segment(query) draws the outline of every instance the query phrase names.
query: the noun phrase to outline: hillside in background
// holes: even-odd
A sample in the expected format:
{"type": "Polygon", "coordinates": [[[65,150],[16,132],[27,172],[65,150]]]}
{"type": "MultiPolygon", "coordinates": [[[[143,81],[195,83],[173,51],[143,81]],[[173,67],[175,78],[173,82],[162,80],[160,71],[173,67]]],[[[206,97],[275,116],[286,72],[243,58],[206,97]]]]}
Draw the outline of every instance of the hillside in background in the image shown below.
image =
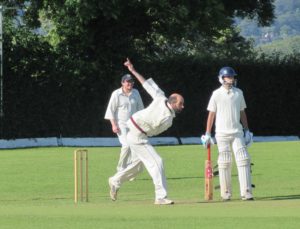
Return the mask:
{"type": "Polygon", "coordinates": [[[275,0],[275,12],[276,18],[271,26],[267,27],[258,27],[256,20],[246,19],[237,19],[237,26],[241,31],[241,35],[254,41],[255,46],[263,46],[267,43],[266,49],[274,47],[275,45],[269,45],[276,41],[276,44],[289,49],[293,48],[288,45],[292,45],[294,41],[299,41],[299,39],[288,39],[286,43],[285,39],[296,36],[300,36],[300,0],[275,0]]]}
{"type": "Polygon", "coordinates": [[[258,52],[261,52],[268,55],[269,56],[276,53],[277,54],[281,56],[285,56],[294,54],[299,53],[300,47],[300,36],[291,36],[293,37],[288,37],[282,40],[275,40],[275,41],[260,45],[255,48],[258,52]]]}

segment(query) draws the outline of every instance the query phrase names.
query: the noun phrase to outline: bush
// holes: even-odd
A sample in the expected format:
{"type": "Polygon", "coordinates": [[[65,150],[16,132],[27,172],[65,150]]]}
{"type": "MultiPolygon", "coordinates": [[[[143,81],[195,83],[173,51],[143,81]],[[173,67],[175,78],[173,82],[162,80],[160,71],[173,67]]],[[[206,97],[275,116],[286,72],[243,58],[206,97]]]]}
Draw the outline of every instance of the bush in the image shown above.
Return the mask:
{"type": "MultiPolygon", "coordinates": [[[[206,108],[212,91],[220,86],[217,77],[219,69],[224,66],[231,66],[237,71],[238,87],[243,90],[248,108],[247,112],[250,129],[257,135],[299,135],[299,119],[296,110],[300,100],[299,85],[300,66],[298,58],[268,60],[262,57],[258,60],[233,62],[225,60],[205,60],[189,57],[179,57],[163,61],[148,63],[135,63],[136,69],[146,77],[153,77],[167,95],[176,92],[183,94],[185,101],[185,109],[174,121],[174,126],[162,135],[167,136],[200,136],[205,130],[207,115],[206,108]]],[[[2,133],[3,138],[44,137],[54,136],[77,137],[113,136],[109,122],[103,119],[105,111],[111,92],[120,85],[121,70],[101,71],[86,69],[77,77],[66,71],[65,63],[48,55],[48,58],[53,58],[48,63],[48,69],[40,78],[30,76],[31,68],[25,70],[20,69],[16,71],[6,70],[10,74],[5,79],[5,116],[3,120],[2,133]]],[[[136,84],[141,93],[146,105],[152,100],[140,86],[136,84]]],[[[34,66],[36,71],[40,66],[34,66]]]]}

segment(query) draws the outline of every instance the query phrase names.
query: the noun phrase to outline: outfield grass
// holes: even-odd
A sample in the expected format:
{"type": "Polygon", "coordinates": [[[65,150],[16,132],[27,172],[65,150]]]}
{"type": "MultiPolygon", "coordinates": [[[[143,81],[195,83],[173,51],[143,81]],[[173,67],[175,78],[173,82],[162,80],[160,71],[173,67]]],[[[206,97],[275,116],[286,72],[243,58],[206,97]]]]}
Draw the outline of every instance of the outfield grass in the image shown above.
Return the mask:
{"type": "MultiPolygon", "coordinates": [[[[214,201],[208,203],[203,200],[204,192],[204,168],[205,152],[201,145],[155,147],[164,160],[170,197],[177,203],[173,206],[155,206],[153,184],[147,172],[143,172],[135,181],[124,184],[119,193],[117,202],[109,200],[107,178],[114,174],[119,154],[119,148],[113,147],[109,148],[101,147],[88,148],[89,152],[90,203],[73,204],[73,152],[75,148],[41,148],[6,150],[0,150],[0,228],[27,229],[70,228],[74,229],[81,228],[123,228],[157,228],[256,228],[300,228],[300,142],[254,143],[249,150],[253,161],[253,183],[257,186],[254,190],[255,201],[249,202],[244,202],[239,199],[238,183],[235,165],[233,171],[233,200],[229,202],[220,202],[219,191],[214,192],[214,201]]],[[[217,156],[216,147],[213,147],[213,159],[215,163],[217,156]]]]}

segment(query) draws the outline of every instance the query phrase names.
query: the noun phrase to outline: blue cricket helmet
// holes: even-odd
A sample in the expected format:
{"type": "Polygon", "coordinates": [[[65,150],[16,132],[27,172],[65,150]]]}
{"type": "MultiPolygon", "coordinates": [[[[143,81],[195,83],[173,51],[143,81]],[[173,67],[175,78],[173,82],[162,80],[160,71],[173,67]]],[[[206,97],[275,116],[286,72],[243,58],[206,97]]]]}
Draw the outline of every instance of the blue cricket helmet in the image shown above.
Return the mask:
{"type": "Polygon", "coordinates": [[[224,83],[223,78],[225,76],[229,77],[233,77],[237,75],[234,69],[230,67],[222,67],[219,72],[218,79],[219,77],[219,81],[222,85],[224,83]]]}
{"type": "Polygon", "coordinates": [[[228,76],[233,77],[237,75],[234,69],[230,67],[222,67],[219,72],[219,76],[223,76],[221,77],[228,76]]]}

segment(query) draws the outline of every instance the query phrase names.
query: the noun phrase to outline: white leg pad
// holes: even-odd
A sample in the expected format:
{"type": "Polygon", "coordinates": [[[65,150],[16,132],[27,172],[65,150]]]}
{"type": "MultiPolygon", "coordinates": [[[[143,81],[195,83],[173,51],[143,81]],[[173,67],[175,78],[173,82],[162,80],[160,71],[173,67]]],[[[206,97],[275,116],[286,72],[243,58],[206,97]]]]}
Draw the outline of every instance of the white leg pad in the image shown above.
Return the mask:
{"type": "Polygon", "coordinates": [[[226,200],[231,198],[232,193],[231,182],[231,169],[232,161],[231,152],[229,151],[225,152],[219,152],[218,162],[219,172],[219,176],[221,195],[222,199],[226,200]]]}
{"type": "Polygon", "coordinates": [[[253,198],[252,194],[251,177],[250,158],[246,148],[245,147],[238,149],[235,156],[238,170],[238,174],[240,186],[240,191],[241,197],[246,199],[253,198]]]}

